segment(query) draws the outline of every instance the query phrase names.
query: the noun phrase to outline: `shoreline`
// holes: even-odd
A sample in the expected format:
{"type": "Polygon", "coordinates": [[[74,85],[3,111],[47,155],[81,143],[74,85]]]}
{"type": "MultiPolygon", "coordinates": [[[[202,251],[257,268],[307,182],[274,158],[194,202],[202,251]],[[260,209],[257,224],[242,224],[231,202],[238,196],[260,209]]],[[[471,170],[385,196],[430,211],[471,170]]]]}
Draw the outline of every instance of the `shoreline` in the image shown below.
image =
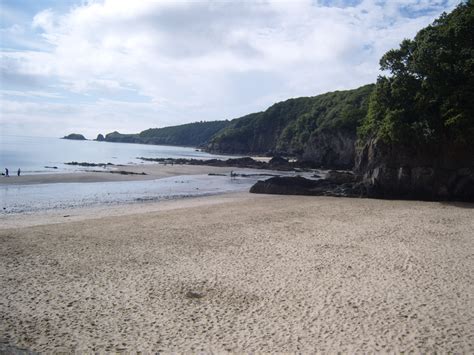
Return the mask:
{"type": "Polygon", "coordinates": [[[293,174],[293,172],[278,172],[261,169],[254,169],[234,167],[216,167],[204,165],[179,165],[149,164],[137,166],[133,165],[107,168],[105,172],[88,171],[63,174],[42,174],[0,178],[0,193],[2,197],[0,205],[0,217],[46,210],[62,210],[70,208],[93,207],[100,207],[113,208],[117,205],[158,202],[174,199],[225,194],[237,192],[248,192],[253,185],[259,180],[268,178],[276,174],[283,175],[293,174]]]}
{"type": "Polygon", "coordinates": [[[193,196],[157,201],[151,201],[131,202],[112,205],[86,206],[58,209],[52,209],[41,211],[25,212],[0,215],[0,230],[20,228],[52,224],[57,224],[88,220],[98,219],[108,217],[113,217],[133,215],[195,207],[206,206],[222,203],[238,201],[249,198],[250,192],[224,192],[219,194],[200,196],[193,196]]]}
{"type": "Polygon", "coordinates": [[[202,165],[174,165],[152,164],[142,164],[138,165],[124,165],[107,167],[104,171],[82,171],[68,172],[46,173],[17,176],[12,175],[8,177],[0,176],[0,186],[15,185],[45,184],[62,183],[80,183],[103,182],[126,181],[131,181],[154,180],[162,178],[184,175],[229,174],[231,170],[235,170],[237,168],[219,167],[215,167],[202,165]],[[132,174],[129,175],[117,173],[121,170],[132,174]],[[114,170],[116,173],[110,173],[114,170]],[[147,175],[140,175],[143,173],[147,175]]]}

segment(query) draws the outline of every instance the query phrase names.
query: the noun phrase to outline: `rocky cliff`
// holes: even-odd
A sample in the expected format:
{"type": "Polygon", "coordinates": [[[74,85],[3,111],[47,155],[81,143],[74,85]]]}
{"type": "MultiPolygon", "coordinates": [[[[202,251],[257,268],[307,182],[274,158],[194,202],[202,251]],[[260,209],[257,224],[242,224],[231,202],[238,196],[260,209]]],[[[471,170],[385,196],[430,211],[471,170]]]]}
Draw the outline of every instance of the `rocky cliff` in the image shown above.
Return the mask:
{"type": "Polygon", "coordinates": [[[329,167],[335,169],[350,169],[354,166],[355,150],[356,135],[354,132],[331,130],[319,132],[311,136],[301,154],[300,158],[305,161],[310,161],[316,166],[323,167],[329,167]]]}
{"type": "Polygon", "coordinates": [[[474,149],[463,145],[445,144],[419,147],[415,148],[385,143],[378,139],[372,139],[357,148],[355,172],[362,176],[362,183],[365,188],[367,196],[371,197],[434,200],[449,200],[474,201],[474,149]]]}
{"type": "Polygon", "coordinates": [[[474,1],[461,2],[450,14],[443,14],[430,25],[419,31],[412,41],[407,39],[401,42],[399,48],[388,51],[380,60],[381,69],[390,74],[379,77],[369,103],[368,113],[358,130],[361,141],[358,151],[355,168],[363,177],[369,196],[428,199],[433,200],[455,200],[474,201],[474,1]]]}
{"type": "Polygon", "coordinates": [[[224,153],[286,155],[295,157],[301,160],[311,161],[315,166],[334,168],[351,168],[354,164],[356,133],[357,127],[367,113],[369,97],[375,85],[367,85],[357,89],[327,93],[313,97],[303,97],[288,100],[274,104],[265,111],[252,114],[232,120],[228,126],[213,137],[208,145],[208,151],[224,153]]]}

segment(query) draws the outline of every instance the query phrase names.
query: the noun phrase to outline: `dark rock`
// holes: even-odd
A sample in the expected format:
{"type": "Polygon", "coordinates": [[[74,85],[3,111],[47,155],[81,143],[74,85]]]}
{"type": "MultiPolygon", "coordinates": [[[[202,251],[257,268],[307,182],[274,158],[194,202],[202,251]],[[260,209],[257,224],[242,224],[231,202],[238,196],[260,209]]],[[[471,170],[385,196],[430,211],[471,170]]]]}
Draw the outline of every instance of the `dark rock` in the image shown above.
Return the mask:
{"type": "Polygon", "coordinates": [[[355,132],[348,132],[340,130],[324,130],[312,136],[307,142],[301,155],[301,160],[312,162],[312,165],[316,167],[323,167],[337,169],[352,169],[354,165],[356,136],[355,132]]]}
{"type": "Polygon", "coordinates": [[[435,146],[412,148],[393,145],[374,139],[367,142],[358,148],[356,159],[355,172],[362,177],[362,184],[369,197],[433,200],[447,200],[474,201],[474,150],[452,144],[440,144],[435,146]]]}
{"type": "Polygon", "coordinates": [[[274,167],[286,167],[290,166],[290,164],[288,160],[279,156],[275,156],[268,162],[269,166],[274,167]]]}
{"type": "Polygon", "coordinates": [[[117,170],[115,171],[113,170],[108,172],[113,174],[128,175],[148,175],[144,172],[139,173],[127,171],[121,170],[117,170]]]}
{"type": "Polygon", "coordinates": [[[357,182],[358,178],[353,172],[347,171],[338,171],[332,170],[327,173],[326,179],[336,184],[352,183],[357,182]]]}
{"type": "Polygon", "coordinates": [[[255,160],[249,157],[244,157],[242,158],[232,158],[227,160],[226,163],[227,166],[248,167],[259,167],[263,165],[263,163],[255,160]]]}
{"type": "Polygon", "coordinates": [[[358,197],[362,195],[363,191],[358,184],[344,183],[345,184],[336,183],[327,179],[311,180],[298,176],[296,177],[274,177],[264,181],[259,181],[251,187],[250,192],[253,193],[278,194],[287,195],[302,195],[319,196],[323,195],[328,196],[353,197],[358,197]]]}
{"type": "Polygon", "coordinates": [[[96,141],[105,141],[105,137],[101,134],[97,134],[99,135],[97,136],[96,141]]]}
{"type": "Polygon", "coordinates": [[[82,162],[78,162],[72,161],[74,162],[67,162],[63,164],[68,165],[76,166],[89,167],[99,167],[114,166],[114,164],[110,163],[94,163],[82,162]]]}
{"type": "Polygon", "coordinates": [[[196,165],[200,165],[222,167],[229,167],[246,168],[259,169],[290,170],[294,170],[293,164],[279,165],[271,165],[267,163],[255,160],[249,157],[235,158],[231,158],[226,160],[212,159],[207,160],[191,159],[177,158],[179,159],[165,158],[153,158],[139,157],[137,158],[146,161],[151,161],[166,164],[177,164],[196,165]]]}

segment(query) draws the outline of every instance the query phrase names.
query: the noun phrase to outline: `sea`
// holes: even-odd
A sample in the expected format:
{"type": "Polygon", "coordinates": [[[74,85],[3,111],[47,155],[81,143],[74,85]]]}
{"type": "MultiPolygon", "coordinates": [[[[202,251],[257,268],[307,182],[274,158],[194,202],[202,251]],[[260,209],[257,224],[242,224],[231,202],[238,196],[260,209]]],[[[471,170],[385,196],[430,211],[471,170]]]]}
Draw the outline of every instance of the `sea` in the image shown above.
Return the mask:
{"type": "MultiPolygon", "coordinates": [[[[188,175],[141,181],[129,181],[12,185],[0,184],[0,215],[32,213],[39,211],[60,210],[93,206],[111,206],[129,203],[140,203],[157,202],[167,200],[248,191],[255,182],[266,179],[274,175],[294,175],[294,172],[278,172],[265,170],[243,169],[234,169],[234,173],[241,174],[236,179],[229,176],[203,175],[188,175]]],[[[0,136],[0,167],[3,171],[6,166],[13,176],[19,167],[24,175],[33,174],[76,172],[84,171],[88,168],[66,165],[66,162],[110,163],[115,164],[150,164],[139,159],[139,157],[153,158],[228,159],[227,155],[215,155],[187,147],[148,145],[86,141],[77,141],[54,138],[26,137],[21,136],[0,136]]],[[[303,176],[311,177],[311,173],[303,173],[303,176]]]]}
{"type": "Polygon", "coordinates": [[[12,175],[20,168],[23,174],[29,174],[50,173],[54,170],[60,172],[88,170],[87,168],[67,165],[64,163],[71,162],[76,162],[124,164],[144,164],[140,157],[152,158],[225,159],[230,158],[227,156],[210,154],[194,148],[186,147],[151,145],[124,143],[89,141],[80,141],[54,138],[0,135],[0,169],[2,173],[7,167],[12,175]]]}

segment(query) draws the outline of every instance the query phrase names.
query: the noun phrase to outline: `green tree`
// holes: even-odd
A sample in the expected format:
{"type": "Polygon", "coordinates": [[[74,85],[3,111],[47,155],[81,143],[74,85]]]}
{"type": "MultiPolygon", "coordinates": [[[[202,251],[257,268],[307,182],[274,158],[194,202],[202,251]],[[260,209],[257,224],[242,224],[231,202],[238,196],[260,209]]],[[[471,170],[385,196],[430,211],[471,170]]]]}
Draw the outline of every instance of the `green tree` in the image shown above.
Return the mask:
{"type": "Polygon", "coordinates": [[[390,72],[390,77],[382,76],[378,78],[377,84],[370,100],[368,114],[359,130],[360,137],[378,136],[388,142],[418,143],[422,144],[432,142],[450,141],[467,144],[474,139],[474,1],[470,0],[461,4],[449,14],[444,14],[431,25],[421,30],[413,40],[404,40],[399,48],[388,51],[380,60],[381,69],[390,72]]]}

